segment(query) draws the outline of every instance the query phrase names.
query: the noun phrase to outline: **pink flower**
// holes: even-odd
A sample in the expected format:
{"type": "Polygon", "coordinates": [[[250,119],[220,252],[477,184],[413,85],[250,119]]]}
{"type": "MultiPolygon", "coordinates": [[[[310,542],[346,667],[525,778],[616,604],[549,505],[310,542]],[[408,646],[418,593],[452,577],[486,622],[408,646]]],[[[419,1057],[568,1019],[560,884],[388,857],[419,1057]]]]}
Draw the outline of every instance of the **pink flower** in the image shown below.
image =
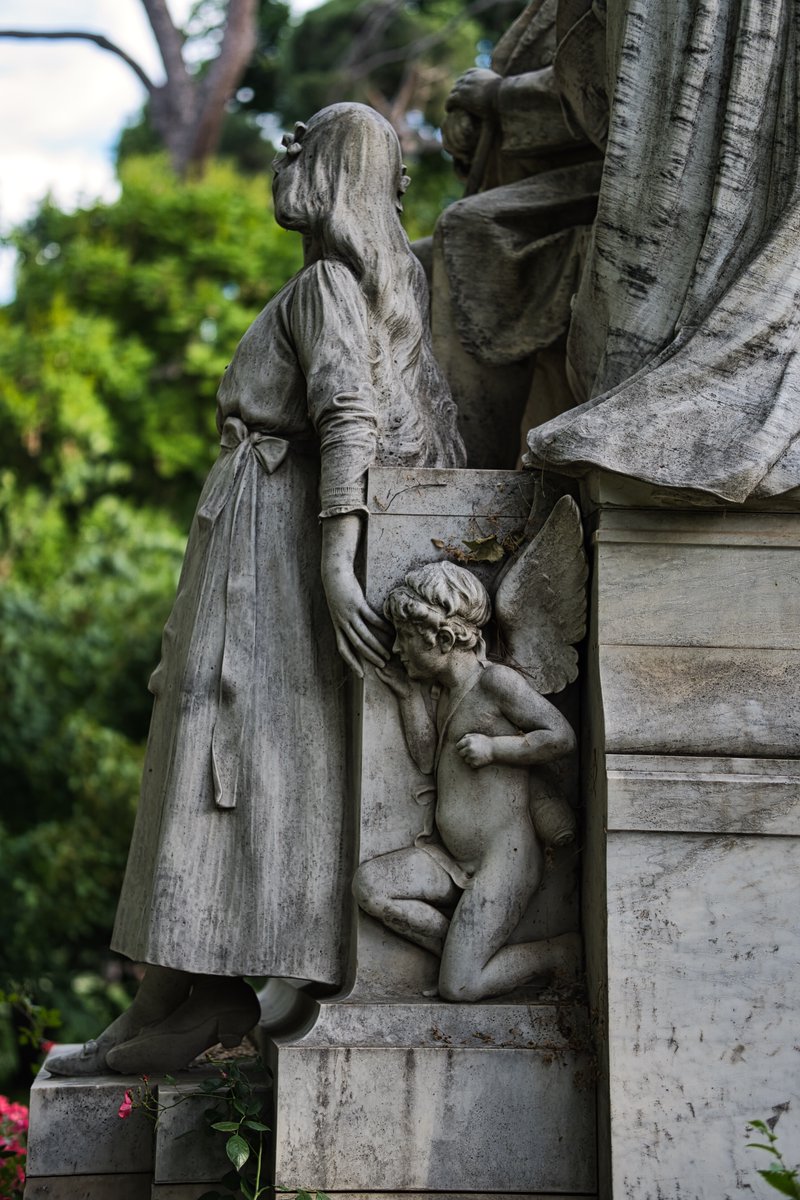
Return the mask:
{"type": "Polygon", "coordinates": [[[132,1098],[130,1090],[126,1090],[125,1093],[124,1098],[118,1110],[118,1118],[123,1119],[127,1118],[131,1115],[132,1109],[132,1098]]]}
{"type": "Polygon", "coordinates": [[[40,1049],[44,1054],[48,1054],[54,1048],[55,1044],[53,1041],[47,1040],[43,1040],[40,1044],[40,1049]]]}

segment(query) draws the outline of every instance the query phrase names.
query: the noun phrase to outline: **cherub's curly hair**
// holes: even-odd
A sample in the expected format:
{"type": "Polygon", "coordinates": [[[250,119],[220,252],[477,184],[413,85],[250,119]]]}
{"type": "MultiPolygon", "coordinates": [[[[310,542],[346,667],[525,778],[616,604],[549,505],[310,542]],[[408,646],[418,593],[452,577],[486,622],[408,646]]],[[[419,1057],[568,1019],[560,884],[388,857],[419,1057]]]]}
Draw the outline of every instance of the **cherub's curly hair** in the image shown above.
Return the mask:
{"type": "Polygon", "coordinates": [[[438,631],[444,627],[452,632],[457,646],[468,650],[477,646],[484,652],[484,642],[480,630],[491,617],[491,604],[487,591],[472,572],[446,561],[429,564],[409,573],[402,584],[391,591],[384,606],[385,615],[395,624],[409,623],[417,627],[431,646],[434,642],[438,631]]]}

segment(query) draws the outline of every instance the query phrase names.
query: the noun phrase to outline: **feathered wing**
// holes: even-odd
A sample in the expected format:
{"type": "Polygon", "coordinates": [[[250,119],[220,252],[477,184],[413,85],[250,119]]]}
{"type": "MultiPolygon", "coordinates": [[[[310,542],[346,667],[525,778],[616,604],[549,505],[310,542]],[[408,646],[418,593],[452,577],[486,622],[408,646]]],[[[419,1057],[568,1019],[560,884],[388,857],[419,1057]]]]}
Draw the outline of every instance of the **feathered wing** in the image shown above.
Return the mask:
{"type": "Polygon", "coordinates": [[[523,548],[501,579],[494,599],[494,610],[506,659],[530,678],[534,687],[543,695],[557,693],[578,676],[578,659],[574,645],[584,637],[586,626],[586,583],[588,571],[579,508],[570,496],[561,496],[536,537],[523,548]]]}

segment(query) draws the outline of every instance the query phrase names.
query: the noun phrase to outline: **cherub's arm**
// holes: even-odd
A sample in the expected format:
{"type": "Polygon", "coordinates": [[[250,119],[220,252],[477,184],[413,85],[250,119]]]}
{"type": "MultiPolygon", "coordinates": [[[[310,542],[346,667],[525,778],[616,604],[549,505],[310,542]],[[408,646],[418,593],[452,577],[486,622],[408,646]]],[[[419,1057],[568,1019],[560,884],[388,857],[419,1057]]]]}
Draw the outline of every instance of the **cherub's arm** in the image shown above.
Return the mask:
{"type": "Polygon", "coordinates": [[[478,733],[466,734],[458,742],[457,749],[468,765],[476,768],[495,763],[503,765],[524,767],[551,762],[569,753],[575,748],[576,740],[572,729],[566,720],[553,705],[532,688],[518,672],[503,666],[490,666],[483,674],[482,685],[495,701],[503,716],[522,732],[518,734],[493,737],[478,733]]]}
{"type": "Polygon", "coordinates": [[[406,672],[394,662],[390,662],[386,667],[376,668],[376,674],[387,685],[397,698],[406,741],[411,756],[421,772],[429,775],[433,770],[437,736],[435,724],[426,706],[425,699],[419,686],[410,680],[406,672]]]}

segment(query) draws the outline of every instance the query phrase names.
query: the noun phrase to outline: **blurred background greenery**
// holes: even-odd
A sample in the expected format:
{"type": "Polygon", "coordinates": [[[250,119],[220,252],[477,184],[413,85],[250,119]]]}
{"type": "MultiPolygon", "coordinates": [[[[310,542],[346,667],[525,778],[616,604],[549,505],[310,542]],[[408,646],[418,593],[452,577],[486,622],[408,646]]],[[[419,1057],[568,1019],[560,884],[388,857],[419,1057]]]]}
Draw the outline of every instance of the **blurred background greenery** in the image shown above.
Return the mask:
{"type": "MultiPolygon", "coordinates": [[[[0,942],[0,1091],[21,1096],[40,1057],[40,1040],[82,1041],[95,1034],[126,1005],[136,982],[132,967],[107,949],[133,819],[150,706],[145,682],[158,657],[160,633],[172,601],[191,513],[216,449],[214,399],[219,377],[250,320],[300,264],[299,239],[274,225],[269,198],[270,137],[334,99],[357,99],[374,105],[396,124],[413,182],[405,204],[409,236],[429,234],[440,210],[462,193],[437,137],[444,101],[455,76],[472,65],[487,65],[493,43],[523,6],[521,0],[328,0],[295,21],[282,0],[260,0],[257,47],[225,112],[216,151],[179,179],[145,109],[118,142],[119,200],[66,213],[48,202],[11,238],[19,253],[15,300],[0,310],[0,678],[4,717],[0,727],[2,932],[0,942]]],[[[200,0],[187,27],[201,79],[224,36],[227,5],[219,0],[200,0]]]]}

